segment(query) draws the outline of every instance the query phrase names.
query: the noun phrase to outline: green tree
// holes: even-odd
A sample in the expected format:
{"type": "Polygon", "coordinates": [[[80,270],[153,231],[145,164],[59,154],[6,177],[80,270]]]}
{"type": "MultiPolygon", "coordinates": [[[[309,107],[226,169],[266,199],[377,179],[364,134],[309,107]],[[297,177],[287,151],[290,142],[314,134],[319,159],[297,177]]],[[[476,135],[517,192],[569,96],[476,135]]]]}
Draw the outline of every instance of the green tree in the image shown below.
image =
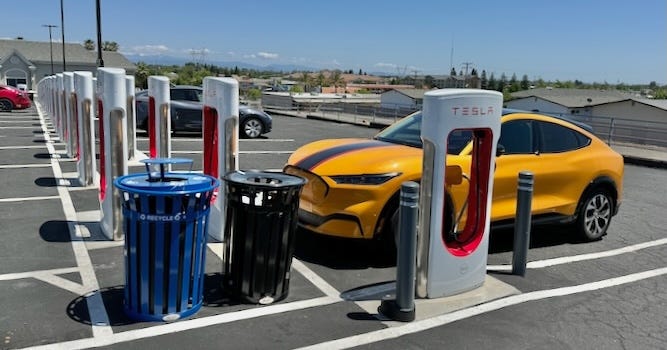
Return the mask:
{"type": "Polygon", "coordinates": [[[530,80],[529,82],[528,77],[525,73],[522,77],[522,79],[520,85],[521,90],[528,90],[530,87],[530,80]]]}
{"type": "Polygon", "coordinates": [[[456,72],[455,68],[453,66],[450,71],[450,76],[455,76],[457,75],[456,72]]]}
{"type": "Polygon", "coordinates": [[[151,75],[150,69],[146,63],[142,62],[138,62],[136,66],[137,66],[137,69],[135,73],[135,85],[138,87],[145,89],[148,87],[147,84],[147,79],[149,75],[151,75]]]}
{"type": "Polygon", "coordinates": [[[334,90],[336,94],[339,86],[345,87],[345,82],[343,78],[340,70],[334,70],[330,76],[329,79],[329,83],[334,86],[334,90]]]}
{"type": "Polygon", "coordinates": [[[102,50],[105,51],[110,51],[114,52],[118,51],[119,47],[119,45],[114,41],[104,41],[102,45],[102,50]]]}
{"type": "Polygon", "coordinates": [[[326,85],[327,81],[327,79],[323,72],[321,71],[320,71],[315,79],[315,80],[320,89],[321,92],[321,88],[326,85]]]}
{"type": "Polygon", "coordinates": [[[491,75],[489,77],[487,88],[489,90],[497,90],[497,85],[498,83],[493,72],[491,75]]]}
{"type": "Polygon", "coordinates": [[[95,43],[94,41],[90,39],[86,39],[83,44],[86,50],[92,51],[95,50],[95,43]]]}
{"type": "Polygon", "coordinates": [[[428,87],[430,88],[435,87],[435,81],[434,77],[430,75],[426,75],[424,78],[424,84],[428,87]]]}
{"type": "Polygon", "coordinates": [[[502,73],[499,81],[496,87],[496,90],[502,93],[508,84],[507,78],[505,74],[506,73],[502,73]]]}
{"type": "Polygon", "coordinates": [[[254,89],[249,89],[246,94],[247,98],[252,101],[256,101],[256,100],[260,99],[262,94],[260,90],[256,88],[252,88],[254,89]]]}
{"type": "Polygon", "coordinates": [[[303,72],[301,77],[300,78],[301,83],[302,81],[304,88],[302,89],[306,92],[307,92],[311,91],[311,87],[313,80],[311,76],[310,76],[308,72],[303,72]]]}
{"type": "Polygon", "coordinates": [[[303,88],[301,86],[297,85],[292,85],[290,88],[290,92],[293,93],[300,93],[304,92],[303,88]]]}
{"type": "Polygon", "coordinates": [[[520,86],[515,73],[514,72],[509,82],[510,93],[511,92],[515,92],[520,90],[520,86]]]}
{"type": "Polygon", "coordinates": [[[489,82],[487,78],[487,75],[485,70],[482,70],[481,77],[480,76],[481,84],[481,88],[484,89],[488,89],[488,86],[489,82]]]}

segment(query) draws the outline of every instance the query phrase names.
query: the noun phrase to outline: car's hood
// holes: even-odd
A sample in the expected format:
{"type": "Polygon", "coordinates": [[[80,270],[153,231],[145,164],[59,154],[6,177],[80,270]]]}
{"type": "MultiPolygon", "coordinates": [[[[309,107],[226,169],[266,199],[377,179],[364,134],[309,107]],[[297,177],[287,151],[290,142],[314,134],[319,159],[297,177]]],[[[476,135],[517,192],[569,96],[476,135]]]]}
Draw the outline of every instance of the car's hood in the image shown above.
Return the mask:
{"type": "Polygon", "coordinates": [[[421,170],[422,149],[370,139],[328,139],[313,142],[302,147],[295,151],[288,160],[288,164],[322,175],[337,175],[374,174],[406,170],[406,161],[421,170]]]}

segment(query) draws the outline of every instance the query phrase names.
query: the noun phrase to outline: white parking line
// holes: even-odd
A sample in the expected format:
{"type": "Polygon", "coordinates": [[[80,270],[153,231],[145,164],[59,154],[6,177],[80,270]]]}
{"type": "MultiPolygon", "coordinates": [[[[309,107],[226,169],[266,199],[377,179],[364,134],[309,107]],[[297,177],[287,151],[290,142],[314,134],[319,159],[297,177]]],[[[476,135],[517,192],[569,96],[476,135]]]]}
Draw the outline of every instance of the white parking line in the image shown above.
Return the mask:
{"type": "MultiPolygon", "coordinates": [[[[57,190],[62,203],[63,211],[68,224],[68,228],[72,247],[77,265],[80,269],[80,273],[84,292],[91,292],[99,290],[99,284],[89,255],[84,242],[77,237],[81,236],[77,223],[77,215],[72,200],[66,187],[57,186],[57,190]]],[[[88,311],[91,321],[92,332],[94,337],[106,336],[114,333],[109,323],[109,319],[100,293],[93,293],[87,300],[88,311]]],[[[55,157],[51,157],[51,165],[55,179],[62,179],[62,171],[60,167],[59,160],[55,157]]],[[[42,129],[46,130],[45,120],[40,108],[38,108],[42,129]]],[[[47,142],[46,145],[50,154],[56,153],[55,149],[52,143],[47,142]]],[[[50,139],[50,135],[46,132],[44,136],[47,141],[50,139]]]]}
{"type": "Polygon", "coordinates": [[[27,146],[2,146],[1,145],[0,150],[8,150],[27,149],[41,149],[46,147],[43,145],[29,145],[27,146]]]}
{"type": "MultiPolygon", "coordinates": [[[[526,266],[534,269],[547,267],[557,265],[565,264],[608,257],[634,252],[639,250],[657,246],[667,244],[667,238],[665,238],[624,247],[606,251],[570,256],[549,259],[538,261],[528,262],[526,266]]],[[[487,271],[512,271],[512,266],[510,265],[487,265],[487,271]]]]}
{"type": "MultiPolygon", "coordinates": [[[[667,274],[667,267],[642,272],[574,286],[537,291],[511,296],[439,316],[353,336],[312,345],[299,349],[344,349],[382,341],[420,332],[492,311],[527,302],[575,294],[617,286],[667,274]]],[[[126,342],[195,329],[242,320],[332,304],[342,299],[325,296],[318,298],[243,310],[206,317],[191,319],[118,333],[32,347],[28,349],[81,349],[111,345],[126,342]]]]}
{"type": "Polygon", "coordinates": [[[14,165],[16,164],[8,165],[0,165],[0,169],[12,169],[31,168],[36,168],[51,167],[51,164],[47,163],[43,163],[45,164],[32,164],[14,165]]]}
{"type": "Polygon", "coordinates": [[[57,196],[39,196],[37,197],[27,197],[7,198],[0,198],[0,203],[10,203],[14,202],[33,201],[39,201],[51,199],[58,199],[61,197],[57,196]]]}
{"type": "Polygon", "coordinates": [[[617,286],[667,274],[667,267],[657,269],[589,283],[567,287],[536,291],[507,297],[450,313],[398,326],[321,343],[301,348],[310,350],[321,349],[345,349],[378,342],[420,332],[482,314],[515,305],[527,302],[581,293],[617,286]]]}
{"type": "MultiPolygon", "coordinates": [[[[36,126],[0,126],[0,129],[34,129],[39,128],[36,126]]],[[[46,132],[45,130],[44,132],[46,132]]]]}
{"type": "Polygon", "coordinates": [[[78,272],[80,270],[76,267],[72,267],[68,268],[64,268],[45,270],[41,270],[25,272],[4,274],[0,275],[0,281],[6,281],[18,279],[31,278],[38,275],[50,274],[54,275],[72,273],[78,272]]]}
{"type": "Polygon", "coordinates": [[[329,297],[318,298],[273,305],[222,314],[206,317],[184,320],[174,323],[170,323],[113,334],[64,342],[31,347],[25,349],[58,349],[69,350],[105,346],[163,335],[243,320],[282,313],[332,304],[340,300],[329,297]]]}

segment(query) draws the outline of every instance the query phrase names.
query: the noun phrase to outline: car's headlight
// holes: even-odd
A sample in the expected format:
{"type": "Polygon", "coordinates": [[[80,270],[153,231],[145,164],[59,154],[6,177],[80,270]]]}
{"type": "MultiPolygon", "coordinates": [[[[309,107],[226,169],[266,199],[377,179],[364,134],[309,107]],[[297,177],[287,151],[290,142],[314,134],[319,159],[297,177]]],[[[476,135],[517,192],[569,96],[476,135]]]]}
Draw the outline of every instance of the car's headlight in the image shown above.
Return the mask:
{"type": "Polygon", "coordinates": [[[338,184],[372,185],[378,185],[384,183],[401,174],[402,173],[394,172],[393,173],[377,174],[348,175],[328,176],[338,184]]]}

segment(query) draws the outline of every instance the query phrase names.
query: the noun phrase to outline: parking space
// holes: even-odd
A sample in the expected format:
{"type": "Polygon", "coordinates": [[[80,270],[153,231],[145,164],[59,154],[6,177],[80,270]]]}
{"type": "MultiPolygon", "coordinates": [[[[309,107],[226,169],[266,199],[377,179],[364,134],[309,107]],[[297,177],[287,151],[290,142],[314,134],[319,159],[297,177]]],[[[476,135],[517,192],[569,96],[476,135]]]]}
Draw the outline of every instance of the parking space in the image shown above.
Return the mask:
{"type": "MultiPolygon", "coordinates": [[[[667,203],[655,189],[667,181],[667,171],[627,165],[624,203],[604,240],[581,244],[567,227],[537,227],[533,229],[527,276],[523,278],[507,274],[512,244],[512,230],[494,231],[491,238],[488,277],[484,287],[473,292],[436,301],[417,301],[418,320],[407,325],[376,318],[380,299],[392,291],[396,263],[377,244],[319,236],[299,229],[288,299],[268,306],[240,304],[228,298],[221,288],[221,243],[208,243],[205,283],[205,306],[193,317],[173,323],[133,322],[122,313],[124,274],[122,243],[100,239],[97,189],[77,187],[69,180],[75,176],[76,166],[71,160],[57,157],[65,148],[48,128],[34,110],[30,113],[0,113],[0,178],[4,179],[0,197],[0,232],[5,241],[0,257],[0,307],[8,311],[0,315],[2,349],[34,347],[69,349],[99,347],[119,349],[174,348],[264,348],[287,349],[306,347],[325,349],[365,346],[369,348],[434,348],[454,346],[483,349],[496,348],[634,348],[664,348],[667,344],[664,328],[667,313],[665,233],[667,203]],[[22,116],[34,125],[20,125],[22,116]]],[[[370,137],[378,130],[361,126],[275,115],[273,131],[262,138],[239,140],[240,169],[280,170],[294,149],[313,140],[335,137],[370,137]]],[[[194,134],[172,136],[173,157],[193,158],[195,171],[201,169],[202,137],[194,134]]],[[[138,149],[146,151],[149,145],[145,134],[138,134],[138,149]]],[[[141,171],[141,167],[133,166],[130,171],[141,171]]]]}

